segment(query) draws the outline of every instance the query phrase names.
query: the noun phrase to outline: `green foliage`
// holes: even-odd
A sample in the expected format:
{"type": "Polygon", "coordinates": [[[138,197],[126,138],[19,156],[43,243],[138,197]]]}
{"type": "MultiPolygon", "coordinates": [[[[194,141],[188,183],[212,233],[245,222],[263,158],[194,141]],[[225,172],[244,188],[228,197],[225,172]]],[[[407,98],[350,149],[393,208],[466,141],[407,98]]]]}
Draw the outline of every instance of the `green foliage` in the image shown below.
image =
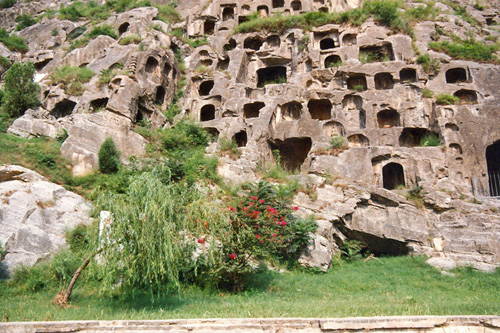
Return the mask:
{"type": "Polygon", "coordinates": [[[345,143],[345,138],[342,136],[334,136],[329,139],[330,144],[330,147],[333,148],[340,148],[344,147],[345,143]]]}
{"type": "Polygon", "coordinates": [[[360,52],[359,55],[359,59],[362,64],[370,63],[375,62],[385,62],[390,61],[390,59],[388,55],[384,53],[378,52],[360,52]]]}
{"type": "Polygon", "coordinates": [[[461,100],[457,97],[453,95],[445,94],[440,94],[436,96],[436,103],[442,105],[447,105],[458,104],[460,101],[461,100]]]}
{"type": "Polygon", "coordinates": [[[173,24],[182,22],[183,18],[181,14],[177,11],[176,6],[177,8],[177,3],[178,2],[174,1],[169,2],[169,3],[161,5],[156,5],[155,7],[159,9],[158,19],[167,23],[173,23],[173,24]]]}
{"type": "Polygon", "coordinates": [[[114,39],[117,39],[118,37],[116,30],[112,27],[106,24],[102,24],[93,28],[88,35],[88,37],[92,39],[95,38],[100,35],[106,35],[114,39]]]}
{"type": "Polygon", "coordinates": [[[0,66],[1,66],[6,70],[11,67],[10,61],[9,59],[5,57],[0,55],[0,66]]]}
{"type": "Polygon", "coordinates": [[[424,88],[422,91],[422,96],[425,98],[432,98],[434,95],[434,93],[430,90],[428,88],[424,88]]]}
{"type": "Polygon", "coordinates": [[[427,134],[429,135],[425,135],[420,141],[420,146],[425,147],[431,147],[438,146],[441,144],[441,140],[437,134],[427,134]]]}
{"type": "Polygon", "coordinates": [[[341,258],[347,262],[351,262],[362,258],[363,256],[362,252],[364,248],[362,243],[356,240],[347,240],[342,243],[342,244],[340,248],[341,252],[341,258]]]}
{"type": "Polygon", "coordinates": [[[159,31],[165,33],[165,32],[161,25],[159,24],[154,24],[150,27],[153,29],[157,31],[159,31]]]}
{"type": "Polygon", "coordinates": [[[423,198],[423,187],[421,186],[415,186],[410,190],[408,192],[408,196],[406,196],[410,199],[419,199],[423,198]]]}
{"type": "Polygon", "coordinates": [[[21,37],[13,34],[11,36],[4,28],[0,28],[0,42],[2,43],[11,51],[24,53],[28,51],[28,47],[25,40],[21,37]]]}
{"type": "Polygon", "coordinates": [[[358,92],[363,92],[365,89],[363,85],[355,85],[354,87],[353,85],[353,90],[357,91],[358,92]]]}
{"type": "Polygon", "coordinates": [[[88,83],[94,74],[93,71],[85,67],[75,67],[67,65],[61,67],[56,67],[53,72],[50,76],[51,84],[61,84],[66,93],[70,95],[80,95],[84,92],[83,84],[88,83]]]}
{"type": "Polygon", "coordinates": [[[490,44],[488,45],[474,39],[475,38],[464,39],[454,36],[452,42],[447,41],[439,42],[432,42],[428,44],[430,48],[436,51],[446,53],[455,59],[473,60],[474,61],[485,62],[498,63],[498,58],[495,54],[500,48],[500,44],[490,44]]]}
{"type": "Polygon", "coordinates": [[[113,78],[117,75],[122,74],[126,75],[127,73],[128,72],[123,70],[123,64],[116,64],[118,65],[113,65],[112,68],[105,69],[101,70],[99,77],[99,84],[101,85],[105,84],[109,84],[113,78]]]}
{"type": "Polygon", "coordinates": [[[0,3],[0,8],[4,8],[3,9],[12,7],[17,1],[18,0],[1,0],[0,3]]]}
{"type": "Polygon", "coordinates": [[[191,46],[191,47],[196,48],[200,46],[206,45],[208,42],[208,41],[206,37],[202,37],[204,38],[193,39],[189,39],[189,38],[184,39],[185,42],[191,46]]]}
{"type": "Polygon", "coordinates": [[[165,150],[169,151],[178,150],[184,150],[192,148],[200,147],[204,147],[208,144],[209,140],[209,134],[202,128],[198,125],[193,122],[189,122],[182,120],[177,123],[172,128],[167,130],[163,133],[162,138],[163,145],[165,150]]]}
{"type": "Polygon", "coordinates": [[[86,27],[84,26],[80,26],[82,27],[78,27],[73,30],[67,35],[67,39],[69,40],[73,40],[77,38],[83,34],[86,30],[86,27]]]}
{"type": "Polygon", "coordinates": [[[2,101],[3,107],[2,105],[3,111],[13,117],[21,116],[29,108],[38,106],[40,102],[38,96],[40,89],[39,85],[34,82],[35,69],[32,63],[28,62],[24,63],[18,63],[13,64],[6,73],[4,89],[5,95],[2,101]]]}
{"type": "Polygon", "coordinates": [[[98,153],[99,170],[103,173],[110,174],[118,172],[121,164],[119,160],[120,152],[118,151],[112,138],[108,137],[102,144],[98,153]]]}
{"type": "Polygon", "coordinates": [[[240,156],[241,152],[238,148],[235,138],[231,139],[223,136],[219,138],[220,150],[223,153],[236,158],[240,156]]]}
{"type": "Polygon", "coordinates": [[[426,73],[435,75],[438,73],[440,66],[440,61],[437,59],[431,59],[428,53],[424,55],[419,55],[417,58],[417,63],[421,65],[426,73]]]}
{"type": "Polygon", "coordinates": [[[108,9],[104,6],[99,6],[96,1],[90,1],[85,3],[80,1],[74,1],[68,6],[60,5],[59,14],[59,19],[64,20],[70,20],[75,22],[81,19],[86,19],[103,20],[109,17],[110,13],[108,9]]]}
{"type": "Polygon", "coordinates": [[[136,34],[132,35],[126,36],[120,39],[119,44],[121,45],[138,44],[140,43],[142,39],[140,35],[136,34]]]}
{"type": "Polygon", "coordinates": [[[38,22],[32,15],[24,14],[20,14],[22,15],[17,16],[15,20],[16,23],[17,21],[17,24],[15,28],[15,31],[19,31],[25,28],[35,24],[38,22]]]}
{"type": "Polygon", "coordinates": [[[73,229],[66,232],[66,241],[69,246],[70,251],[74,253],[84,253],[88,250],[91,245],[92,240],[90,235],[91,231],[90,227],[84,224],[79,224],[73,229]]]}

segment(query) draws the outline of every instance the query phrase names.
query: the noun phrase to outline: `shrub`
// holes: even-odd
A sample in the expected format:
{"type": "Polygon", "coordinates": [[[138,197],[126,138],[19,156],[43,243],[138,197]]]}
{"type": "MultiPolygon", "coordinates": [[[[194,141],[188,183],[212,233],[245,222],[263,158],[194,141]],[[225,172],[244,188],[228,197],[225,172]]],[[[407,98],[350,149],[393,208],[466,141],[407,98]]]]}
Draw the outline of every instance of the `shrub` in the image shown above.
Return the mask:
{"type": "Polygon", "coordinates": [[[439,70],[440,66],[440,63],[438,59],[431,59],[428,53],[424,55],[419,55],[417,58],[417,63],[421,65],[426,73],[432,74],[436,75],[439,70]]]}
{"type": "Polygon", "coordinates": [[[433,42],[429,43],[429,47],[434,50],[440,52],[444,52],[446,53],[455,59],[474,60],[474,61],[498,63],[498,58],[495,54],[500,48],[498,44],[487,45],[472,38],[464,40],[456,36],[453,37],[453,42],[446,41],[440,42],[433,42]]]}
{"type": "Polygon", "coordinates": [[[0,28],[0,42],[2,43],[11,51],[24,53],[28,51],[28,47],[25,41],[22,37],[15,35],[9,35],[9,34],[4,28],[0,28]]]}
{"type": "Polygon", "coordinates": [[[85,67],[74,67],[67,65],[55,68],[53,72],[50,76],[51,84],[62,84],[63,88],[67,94],[72,95],[80,95],[84,92],[83,84],[87,83],[91,79],[94,74],[93,71],[85,67]]]}
{"type": "Polygon", "coordinates": [[[410,190],[408,192],[407,198],[412,199],[419,199],[423,198],[423,187],[421,186],[415,186],[410,190]]]}
{"type": "Polygon", "coordinates": [[[101,172],[106,174],[110,174],[118,172],[120,164],[119,158],[120,154],[116,147],[114,142],[112,138],[108,137],[102,144],[98,153],[98,158],[99,168],[101,172]]]}
{"type": "Polygon", "coordinates": [[[37,23],[37,20],[31,15],[23,14],[16,17],[15,22],[19,23],[16,26],[15,30],[18,31],[35,24],[37,23]]]}
{"type": "Polygon", "coordinates": [[[331,137],[329,141],[330,141],[330,147],[333,148],[340,148],[344,147],[345,143],[345,138],[342,136],[334,136],[332,137],[331,137]]]}
{"type": "Polygon", "coordinates": [[[190,149],[188,148],[204,147],[208,144],[209,140],[209,136],[208,132],[193,122],[187,122],[183,120],[176,124],[172,128],[165,131],[162,136],[162,140],[164,149],[168,151],[190,149]]]}
{"type": "Polygon", "coordinates": [[[420,146],[427,147],[439,146],[441,143],[441,141],[438,135],[434,134],[427,134],[429,135],[425,135],[420,141],[420,146]]]}
{"type": "Polygon", "coordinates": [[[13,6],[17,1],[18,0],[1,0],[0,3],[0,8],[9,8],[13,6]]]}
{"type": "Polygon", "coordinates": [[[181,14],[177,11],[176,6],[177,8],[177,3],[176,1],[172,1],[167,4],[163,5],[156,5],[156,7],[159,10],[158,19],[167,23],[179,23],[183,21],[183,18],[181,14]]]}
{"type": "Polygon", "coordinates": [[[122,38],[121,40],[120,38],[119,44],[122,45],[136,44],[140,43],[142,39],[140,35],[136,34],[132,35],[130,35],[122,38]]]}
{"type": "Polygon", "coordinates": [[[106,35],[114,39],[115,39],[119,38],[114,28],[106,24],[102,24],[102,25],[94,27],[88,35],[88,37],[92,39],[97,37],[101,35],[106,35]]]}
{"type": "Polygon", "coordinates": [[[0,55],[0,66],[2,66],[4,70],[8,70],[6,69],[10,68],[10,61],[9,59],[5,57],[0,55]]]}
{"type": "Polygon", "coordinates": [[[428,88],[424,88],[422,91],[422,96],[425,98],[432,98],[434,95],[434,93],[430,90],[428,88]]]}
{"type": "Polygon", "coordinates": [[[346,261],[350,262],[354,261],[363,257],[362,252],[364,248],[362,243],[356,240],[347,240],[342,243],[342,244],[340,248],[341,252],[341,258],[346,261]]]}
{"type": "Polygon", "coordinates": [[[2,101],[3,103],[3,110],[12,117],[22,116],[27,109],[38,106],[40,102],[38,97],[40,89],[39,85],[34,82],[35,68],[31,62],[21,63],[18,62],[13,64],[11,68],[6,72],[4,89],[5,95],[2,101]]]}
{"type": "Polygon", "coordinates": [[[115,65],[111,68],[101,70],[99,77],[99,83],[100,85],[105,84],[109,84],[114,77],[119,74],[125,74],[128,72],[124,70],[123,69],[123,64],[117,64],[119,65],[115,65]]]}
{"type": "Polygon", "coordinates": [[[460,99],[457,97],[453,95],[445,94],[440,94],[436,96],[436,103],[442,105],[447,105],[456,104],[460,102],[460,99]]]}
{"type": "Polygon", "coordinates": [[[187,39],[183,40],[192,47],[195,48],[208,44],[208,41],[206,37],[202,37],[204,38],[192,39],[187,38],[187,39]]]}
{"type": "Polygon", "coordinates": [[[96,20],[103,20],[107,18],[110,14],[108,9],[104,6],[99,6],[96,1],[90,1],[86,3],[79,1],[75,1],[68,6],[60,5],[59,14],[59,19],[64,20],[78,21],[82,18],[90,18],[96,20]]]}
{"type": "Polygon", "coordinates": [[[238,157],[241,155],[241,151],[239,150],[236,142],[235,139],[230,139],[223,136],[219,138],[220,149],[221,153],[222,153],[226,154],[232,158],[234,157],[238,157]]]}

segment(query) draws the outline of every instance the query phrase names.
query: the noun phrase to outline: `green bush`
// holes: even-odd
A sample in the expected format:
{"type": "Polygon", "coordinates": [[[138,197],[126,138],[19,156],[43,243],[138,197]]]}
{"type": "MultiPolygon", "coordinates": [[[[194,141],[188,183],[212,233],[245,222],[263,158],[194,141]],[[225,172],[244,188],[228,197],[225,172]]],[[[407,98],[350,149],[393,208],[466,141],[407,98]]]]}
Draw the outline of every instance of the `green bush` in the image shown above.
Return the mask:
{"type": "Polygon", "coordinates": [[[18,0],[1,0],[0,3],[0,8],[9,8],[13,6],[17,1],[18,0]]]}
{"type": "Polygon", "coordinates": [[[205,147],[208,143],[210,138],[208,132],[193,122],[187,122],[182,120],[173,127],[165,131],[162,136],[163,145],[164,149],[168,151],[177,150],[182,150],[199,147],[205,147]]]}
{"type": "Polygon", "coordinates": [[[500,45],[496,43],[487,45],[472,38],[464,40],[454,35],[453,42],[446,41],[440,42],[432,42],[428,44],[430,48],[436,51],[446,53],[455,59],[474,60],[474,61],[498,63],[498,57],[494,54],[500,49],[500,45]]]}
{"type": "Polygon", "coordinates": [[[438,146],[441,144],[441,140],[437,134],[427,134],[429,135],[425,135],[420,141],[420,146],[425,147],[431,147],[438,146]]]}
{"type": "Polygon", "coordinates": [[[426,88],[425,87],[422,91],[422,96],[425,98],[432,98],[434,95],[434,93],[430,90],[426,88]]]}
{"type": "Polygon", "coordinates": [[[10,61],[9,59],[5,57],[0,55],[0,66],[2,66],[4,70],[6,70],[10,68],[11,64],[10,65],[10,61]]]}
{"type": "Polygon", "coordinates": [[[34,82],[35,68],[31,62],[21,63],[18,62],[13,64],[5,74],[4,97],[2,101],[4,111],[11,116],[16,117],[23,115],[28,108],[32,108],[38,106],[40,102],[38,97],[40,89],[39,85],[34,82]]]}
{"type": "Polygon", "coordinates": [[[442,105],[447,105],[458,104],[460,101],[461,100],[457,97],[453,95],[445,94],[440,94],[436,96],[436,103],[442,105]]]}
{"type": "Polygon", "coordinates": [[[19,23],[16,26],[15,30],[18,31],[35,24],[37,23],[37,21],[32,15],[22,14],[17,17],[16,16],[15,22],[19,23]]]}
{"type": "Polygon", "coordinates": [[[79,1],[75,1],[68,6],[60,5],[59,14],[59,19],[64,20],[78,21],[83,18],[97,20],[103,20],[110,16],[110,11],[105,7],[97,5],[99,4],[95,1],[90,1],[86,3],[79,1]]]}
{"type": "Polygon", "coordinates": [[[226,154],[233,158],[234,157],[238,157],[241,155],[241,151],[238,148],[238,146],[235,139],[231,139],[223,136],[219,138],[220,150],[221,152],[226,154]]]}
{"type": "Polygon", "coordinates": [[[51,84],[61,84],[66,93],[70,95],[80,95],[84,92],[83,84],[88,83],[94,74],[93,71],[85,67],[75,67],[67,65],[61,67],[56,67],[53,72],[50,76],[51,84]]]}
{"type": "Polygon", "coordinates": [[[330,147],[333,148],[340,148],[344,147],[345,143],[345,138],[342,136],[334,136],[332,137],[331,137],[329,141],[330,141],[330,147]]]}
{"type": "Polygon", "coordinates": [[[94,27],[87,36],[92,39],[97,37],[101,35],[106,35],[114,39],[118,39],[118,35],[114,28],[106,24],[102,24],[102,25],[94,27]]]}
{"type": "Polygon", "coordinates": [[[437,59],[431,59],[428,53],[424,55],[419,55],[417,58],[417,63],[421,65],[425,72],[430,74],[434,74],[434,75],[438,73],[440,66],[440,61],[437,59]]]}
{"type": "Polygon", "coordinates": [[[121,164],[119,160],[120,154],[116,147],[114,142],[112,138],[108,137],[102,144],[98,153],[98,158],[99,168],[101,172],[106,174],[110,174],[118,172],[120,164],[121,164]]]}
{"type": "Polygon", "coordinates": [[[167,23],[179,23],[183,21],[183,18],[181,14],[177,11],[176,6],[177,8],[177,3],[176,1],[172,1],[167,4],[161,5],[156,5],[155,7],[159,9],[158,19],[167,23]]]}
{"type": "Polygon", "coordinates": [[[85,26],[81,26],[74,29],[67,35],[67,40],[73,40],[77,38],[82,35],[86,31],[86,27],[85,26]]]}
{"type": "Polygon", "coordinates": [[[9,35],[9,34],[4,28],[0,28],[0,42],[2,43],[11,51],[24,53],[28,51],[28,47],[25,40],[21,37],[16,35],[9,35]]]}
{"type": "Polygon", "coordinates": [[[126,36],[120,39],[119,44],[121,45],[138,44],[140,43],[142,39],[140,35],[136,34],[132,35],[126,36]]]}
{"type": "Polygon", "coordinates": [[[87,250],[90,245],[91,241],[89,231],[89,227],[84,224],[78,224],[75,228],[71,230],[66,233],[66,241],[69,246],[71,252],[76,253],[83,253],[87,250]]]}

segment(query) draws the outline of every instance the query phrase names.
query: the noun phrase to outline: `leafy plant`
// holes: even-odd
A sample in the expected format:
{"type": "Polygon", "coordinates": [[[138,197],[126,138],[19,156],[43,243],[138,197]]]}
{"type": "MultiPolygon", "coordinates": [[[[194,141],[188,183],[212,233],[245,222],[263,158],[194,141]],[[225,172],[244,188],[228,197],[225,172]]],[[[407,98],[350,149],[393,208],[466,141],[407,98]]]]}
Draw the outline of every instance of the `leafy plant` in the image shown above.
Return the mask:
{"type": "Polygon", "coordinates": [[[330,144],[330,147],[333,148],[340,148],[344,147],[345,143],[345,138],[342,136],[334,136],[329,139],[330,144]]]}
{"type": "Polygon", "coordinates": [[[440,66],[440,61],[437,59],[431,59],[428,53],[424,55],[419,55],[417,58],[417,63],[421,65],[426,73],[432,74],[436,75],[438,73],[440,66]]]}
{"type": "Polygon", "coordinates": [[[117,39],[118,37],[116,30],[112,27],[106,24],[102,24],[93,28],[88,35],[89,38],[95,38],[98,36],[102,35],[106,35],[114,39],[117,39]]]}
{"type": "Polygon", "coordinates": [[[18,0],[1,0],[0,3],[0,8],[4,8],[3,9],[12,7],[17,1],[18,0]]]}
{"type": "Polygon", "coordinates": [[[167,4],[157,5],[156,4],[156,8],[158,8],[159,12],[158,19],[167,23],[179,23],[183,21],[183,19],[182,15],[178,12],[176,8],[177,6],[177,2],[176,1],[172,1],[167,4]]]}
{"type": "Polygon", "coordinates": [[[219,138],[220,149],[221,153],[222,153],[226,154],[232,158],[236,158],[240,156],[241,155],[241,151],[239,150],[235,139],[233,139],[227,138],[223,136],[219,138]]]}
{"type": "Polygon", "coordinates": [[[363,85],[355,85],[354,87],[353,85],[353,90],[357,91],[358,92],[363,92],[365,89],[363,85]]]}
{"type": "Polygon", "coordinates": [[[2,43],[11,51],[24,53],[28,51],[28,47],[25,40],[21,37],[13,34],[11,36],[4,28],[0,28],[0,42],[2,43]]]}
{"type": "Polygon", "coordinates": [[[110,16],[109,8],[101,6],[94,0],[85,3],[81,1],[75,1],[70,4],[71,5],[65,6],[61,3],[59,10],[59,18],[62,20],[70,20],[75,22],[80,20],[82,18],[91,18],[95,20],[103,20],[110,16]]]}
{"type": "Polygon", "coordinates": [[[458,104],[460,101],[461,100],[457,97],[453,95],[445,94],[440,94],[436,96],[436,103],[438,104],[445,105],[458,104]]]}
{"type": "Polygon", "coordinates": [[[490,44],[488,45],[474,39],[475,38],[462,39],[456,36],[453,36],[453,41],[433,42],[429,43],[430,48],[436,51],[446,53],[455,59],[460,59],[484,62],[498,63],[498,58],[495,54],[500,48],[500,44],[490,44]]]}
{"type": "Polygon", "coordinates": [[[117,75],[121,73],[126,73],[126,71],[123,71],[123,64],[117,64],[119,65],[115,65],[111,68],[109,68],[101,70],[99,77],[99,83],[100,85],[105,84],[109,84],[113,78],[117,75]]]}
{"type": "Polygon", "coordinates": [[[422,91],[422,96],[425,98],[432,98],[434,95],[434,93],[430,90],[428,88],[424,88],[422,91]]]}
{"type": "Polygon", "coordinates": [[[340,248],[341,254],[341,258],[347,262],[351,262],[362,258],[363,257],[362,252],[363,248],[363,244],[359,241],[355,240],[345,240],[342,244],[340,248]]]}
{"type": "Polygon", "coordinates": [[[390,59],[388,55],[382,52],[360,52],[359,55],[360,62],[363,64],[375,62],[385,62],[390,61],[390,59]]]}
{"type": "Polygon", "coordinates": [[[110,174],[118,172],[119,168],[121,164],[119,160],[120,152],[118,151],[112,138],[108,137],[102,144],[98,153],[99,170],[103,173],[110,174]]]}
{"type": "Polygon", "coordinates": [[[126,36],[120,39],[119,44],[122,45],[136,44],[140,43],[142,39],[140,35],[136,34],[132,35],[126,36]]]}
{"type": "Polygon", "coordinates": [[[423,197],[423,187],[421,186],[415,186],[410,190],[408,192],[408,198],[412,199],[421,198],[423,197]]]}
{"type": "Polygon", "coordinates": [[[4,89],[5,95],[2,100],[2,109],[8,114],[13,117],[22,116],[27,109],[38,106],[40,103],[38,96],[40,89],[39,85],[34,82],[35,68],[31,62],[22,63],[16,62],[8,70],[5,75],[5,80],[4,89]]]}
{"type": "Polygon", "coordinates": [[[31,15],[26,14],[22,14],[18,16],[17,16],[15,20],[16,23],[17,21],[17,24],[15,28],[15,31],[19,31],[25,28],[35,24],[37,23],[37,20],[31,15]]]}
{"type": "Polygon", "coordinates": [[[429,135],[425,135],[420,141],[420,146],[427,147],[431,147],[438,146],[441,144],[441,140],[438,135],[434,134],[427,134],[429,135]]]}
{"type": "Polygon", "coordinates": [[[91,79],[94,74],[93,71],[85,67],[75,67],[66,65],[64,66],[55,68],[53,72],[50,76],[51,84],[61,84],[66,93],[72,95],[80,95],[84,92],[83,84],[87,83],[91,79]]]}

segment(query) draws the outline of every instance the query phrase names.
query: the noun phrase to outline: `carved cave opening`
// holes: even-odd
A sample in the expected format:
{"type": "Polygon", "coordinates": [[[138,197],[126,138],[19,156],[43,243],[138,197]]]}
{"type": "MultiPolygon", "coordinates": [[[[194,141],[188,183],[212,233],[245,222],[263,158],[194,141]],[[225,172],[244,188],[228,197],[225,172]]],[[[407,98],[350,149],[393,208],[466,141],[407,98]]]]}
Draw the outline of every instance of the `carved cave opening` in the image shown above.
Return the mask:
{"type": "Polygon", "coordinates": [[[454,132],[457,131],[459,131],[459,127],[456,124],[452,123],[446,123],[445,125],[445,129],[448,129],[454,132]]]}
{"type": "Polygon", "coordinates": [[[352,128],[360,128],[362,129],[366,127],[366,111],[362,107],[363,101],[361,97],[357,95],[348,95],[344,97],[342,104],[347,127],[352,128]]]}
{"type": "Polygon", "coordinates": [[[208,121],[216,119],[215,118],[215,109],[214,105],[208,104],[202,107],[200,111],[200,121],[205,122],[203,121],[208,121]]]}
{"type": "Polygon", "coordinates": [[[217,70],[219,70],[223,71],[228,70],[230,61],[229,57],[224,59],[219,59],[217,63],[217,70]]]}
{"type": "Polygon", "coordinates": [[[199,87],[199,95],[202,96],[208,96],[214,86],[214,81],[212,80],[208,80],[201,82],[201,83],[199,87]]]}
{"type": "Polygon", "coordinates": [[[106,108],[108,102],[108,98],[101,98],[93,100],[90,103],[90,110],[93,112],[97,112],[97,111],[105,109],[105,106],[106,108]]]}
{"type": "Polygon", "coordinates": [[[297,120],[299,119],[302,112],[302,104],[296,101],[292,101],[281,106],[281,116],[283,121],[297,120]]]}
{"type": "Polygon", "coordinates": [[[163,69],[163,73],[167,76],[171,73],[172,67],[169,62],[165,62],[164,65],[163,69]]]}
{"type": "Polygon", "coordinates": [[[308,102],[308,109],[312,119],[322,120],[326,120],[331,119],[332,104],[330,100],[324,99],[313,99],[308,102]]]}
{"type": "Polygon", "coordinates": [[[73,111],[77,103],[67,99],[63,99],[62,101],[58,102],[50,113],[53,116],[57,118],[61,118],[70,115],[73,111]]]}
{"type": "Polygon", "coordinates": [[[378,90],[382,90],[393,89],[394,85],[394,81],[392,75],[389,73],[377,73],[374,78],[375,82],[375,88],[378,90]]]}
{"type": "Polygon", "coordinates": [[[453,154],[460,155],[463,153],[462,149],[460,145],[456,143],[450,143],[449,146],[450,150],[453,154]]]}
{"type": "Polygon", "coordinates": [[[401,164],[392,162],[385,165],[382,169],[383,183],[383,187],[386,189],[391,190],[395,189],[399,186],[405,186],[404,170],[401,164]]]}
{"type": "Polygon", "coordinates": [[[367,88],[367,84],[365,75],[361,74],[351,75],[347,80],[347,85],[348,89],[359,91],[365,91],[367,88]]]}
{"type": "Polygon", "coordinates": [[[43,61],[34,63],[35,70],[37,71],[41,71],[52,59],[53,58],[49,58],[44,60],[43,61]]]}
{"type": "Polygon", "coordinates": [[[399,73],[400,78],[400,82],[404,83],[409,82],[416,82],[418,81],[417,74],[416,70],[412,68],[403,68],[399,73]]]}
{"type": "Polygon", "coordinates": [[[165,89],[161,86],[158,86],[156,90],[155,99],[155,104],[162,105],[164,102],[166,93],[165,89]]]}
{"type": "Polygon", "coordinates": [[[269,14],[269,10],[267,6],[263,5],[257,7],[257,12],[259,13],[259,17],[264,18],[262,17],[267,17],[269,14]]]}
{"type": "Polygon", "coordinates": [[[284,5],[285,1],[283,0],[272,0],[272,7],[275,8],[279,8],[284,7],[284,5]]]}
{"type": "Polygon", "coordinates": [[[320,41],[320,49],[323,50],[331,49],[335,48],[335,43],[333,39],[331,38],[325,38],[320,41]]]}
{"type": "Polygon", "coordinates": [[[399,138],[399,145],[403,147],[416,147],[421,146],[421,142],[424,137],[429,136],[439,136],[439,133],[432,132],[425,128],[404,128],[399,138]]]}
{"type": "Polygon", "coordinates": [[[489,186],[490,196],[500,196],[500,140],[494,143],[486,148],[486,157],[488,173],[488,180],[489,186]]]}
{"type": "Polygon", "coordinates": [[[369,139],[365,136],[361,134],[355,134],[353,135],[352,135],[347,138],[349,147],[368,147],[370,144],[369,139]]]}
{"type": "Polygon", "coordinates": [[[331,55],[327,57],[326,57],[324,62],[325,68],[337,67],[338,66],[342,63],[342,59],[337,55],[331,55]]]}
{"type": "Polygon", "coordinates": [[[304,162],[308,155],[310,151],[312,144],[312,140],[308,137],[303,138],[290,138],[283,140],[285,141],[279,140],[269,141],[269,143],[271,150],[278,150],[281,159],[281,163],[282,167],[289,171],[293,171],[299,169],[304,162]]]}
{"type": "Polygon", "coordinates": [[[264,87],[266,84],[285,83],[287,82],[286,67],[282,66],[273,66],[271,67],[267,67],[257,70],[258,82],[258,87],[264,87]]]}
{"type": "Polygon", "coordinates": [[[245,132],[244,130],[237,133],[233,136],[233,138],[236,143],[238,147],[245,147],[247,143],[247,139],[248,141],[246,130],[245,132]]]}
{"type": "Polygon", "coordinates": [[[381,111],[377,113],[377,119],[378,127],[381,128],[386,128],[399,127],[400,125],[400,116],[398,112],[392,109],[387,109],[381,111]]]}
{"type": "Polygon", "coordinates": [[[291,7],[294,12],[301,11],[302,9],[302,5],[301,1],[295,0],[291,2],[291,7]]]}
{"type": "Polygon", "coordinates": [[[118,29],[118,30],[119,35],[123,35],[122,34],[128,31],[129,27],[129,23],[128,22],[124,22],[126,23],[121,24],[118,29]]]}
{"type": "Polygon", "coordinates": [[[323,129],[324,136],[328,138],[338,136],[345,136],[345,130],[344,126],[340,123],[335,121],[331,121],[324,124],[323,129]]]}
{"type": "Polygon", "coordinates": [[[342,42],[343,46],[349,46],[356,45],[357,43],[357,35],[355,34],[345,34],[342,39],[342,42]]]}
{"type": "Polygon", "coordinates": [[[381,46],[371,46],[359,47],[360,57],[363,53],[366,57],[367,62],[376,62],[391,61],[395,60],[392,45],[393,44],[387,43],[381,46]]]}
{"type": "Polygon", "coordinates": [[[235,40],[236,39],[231,38],[224,46],[224,51],[227,52],[232,50],[236,48],[237,44],[235,40]]]}
{"type": "Polygon", "coordinates": [[[214,142],[218,140],[220,134],[219,130],[213,127],[206,127],[205,130],[209,133],[210,137],[210,142],[214,142]]]}
{"type": "Polygon", "coordinates": [[[453,68],[448,70],[447,70],[445,75],[446,77],[446,82],[449,83],[459,83],[468,82],[467,73],[465,69],[463,68],[453,68]]]}
{"type": "Polygon", "coordinates": [[[208,19],[204,21],[204,34],[209,35],[213,34],[215,30],[215,21],[211,19],[208,19]]]}
{"type": "Polygon", "coordinates": [[[475,91],[471,90],[462,89],[457,91],[454,94],[454,96],[458,97],[461,103],[476,103],[478,99],[477,97],[477,93],[475,91]]]}
{"type": "Polygon", "coordinates": [[[222,12],[223,21],[226,21],[234,19],[234,8],[232,7],[224,7],[224,8],[222,12]]]}
{"type": "Polygon", "coordinates": [[[260,113],[260,111],[265,105],[265,103],[261,102],[255,102],[253,103],[248,103],[244,105],[244,118],[255,118],[259,117],[260,113]]]}
{"type": "Polygon", "coordinates": [[[146,62],[145,69],[147,73],[153,73],[156,69],[159,63],[158,63],[157,59],[153,57],[149,57],[146,62]]]}
{"type": "Polygon", "coordinates": [[[270,47],[276,48],[280,47],[281,41],[279,36],[277,35],[270,35],[266,40],[267,45],[270,47]]]}
{"type": "Polygon", "coordinates": [[[244,48],[249,49],[251,49],[257,51],[260,49],[264,42],[261,38],[255,36],[253,37],[248,37],[248,38],[244,40],[244,48]]]}

